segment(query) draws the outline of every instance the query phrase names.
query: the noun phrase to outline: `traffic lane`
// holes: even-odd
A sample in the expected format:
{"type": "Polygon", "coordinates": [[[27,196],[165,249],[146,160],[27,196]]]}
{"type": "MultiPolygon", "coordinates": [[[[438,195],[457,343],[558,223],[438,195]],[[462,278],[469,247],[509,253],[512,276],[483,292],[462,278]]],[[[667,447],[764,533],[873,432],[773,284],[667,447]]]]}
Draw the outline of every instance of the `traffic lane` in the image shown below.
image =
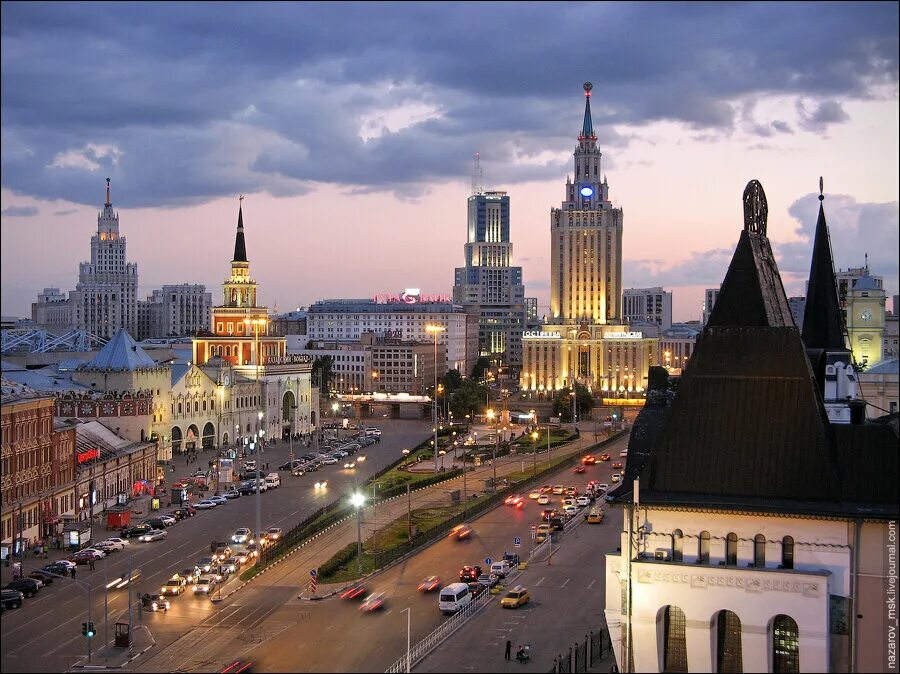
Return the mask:
{"type": "MultiPolygon", "coordinates": [[[[129,566],[142,572],[141,580],[135,586],[140,592],[157,592],[161,584],[174,573],[194,564],[197,559],[209,551],[209,542],[214,538],[229,538],[234,529],[243,524],[255,527],[255,495],[234,500],[209,511],[198,511],[198,515],[167,529],[168,541],[141,544],[134,538],[126,553],[115,553],[96,563],[97,569],[91,572],[86,565],[77,568],[77,579],[94,585],[91,615],[103,635],[103,591],[108,581],[126,574],[129,566]]],[[[286,479],[282,487],[260,495],[263,527],[278,525],[289,528],[331,500],[326,493],[317,493],[312,487],[313,482],[326,476],[330,483],[344,487],[372,474],[400,456],[402,449],[428,436],[428,423],[400,421],[382,424],[383,442],[367,447],[367,461],[354,471],[330,468],[305,476],[286,479]]],[[[67,581],[60,579],[24,604],[24,608],[3,617],[4,644],[10,638],[16,641],[15,652],[46,650],[38,647],[46,634],[58,629],[74,629],[87,615],[87,597],[79,592],[67,592],[62,600],[52,591],[67,581]],[[53,610],[26,617],[29,607],[42,601],[53,610]]],[[[279,443],[258,456],[259,460],[273,462],[287,459],[290,449],[288,443],[279,443]]],[[[123,590],[110,597],[109,609],[111,621],[115,620],[113,611],[127,609],[127,593],[123,590]]],[[[106,532],[101,529],[101,534],[116,535],[114,531],[106,532]]],[[[74,654],[85,652],[79,648],[74,654]]]]}
{"type": "MultiPolygon", "coordinates": [[[[407,616],[403,609],[411,608],[411,643],[419,641],[446,619],[438,610],[438,593],[421,593],[416,589],[422,578],[438,574],[442,586],[457,581],[460,568],[465,564],[484,566],[485,557],[501,558],[504,548],[514,551],[514,539],[518,534],[522,541],[521,554],[526,553],[530,544],[530,525],[538,523],[541,509],[532,499],[521,509],[501,505],[472,522],[474,534],[470,540],[456,541],[445,538],[369,581],[366,585],[370,591],[384,591],[387,595],[386,607],[378,613],[359,615],[358,603],[334,598],[320,603],[308,602],[310,618],[302,624],[287,629],[278,637],[248,652],[244,659],[258,663],[260,670],[283,672],[302,670],[314,672],[383,671],[405,652],[407,616]]],[[[591,466],[580,476],[567,467],[548,477],[547,483],[573,485],[583,492],[589,479],[598,479],[612,471],[607,466],[591,466]]],[[[621,439],[614,447],[624,446],[628,439],[621,439]]]]}
{"type": "Polygon", "coordinates": [[[542,671],[551,670],[555,656],[568,653],[568,647],[575,642],[583,642],[587,634],[605,624],[603,613],[603,598],[605,594],[605,565],[597,563],[598,552],[603,554],[618,547],[621,532],[622,512],[618,508],[608,514],[602,525],[581,524],[565,534],[565,541],[554,555],[552,565],[537,563],[525,570],[516,582],[529,588],[531,603],[514,610],[501,608],[498,602],[493,602],[442,644],[414,669],[422,672],[473,671],[518,671],[519,663],[514,660],[506,662],[504,658],[505,642],[512,641],[513,657],[519,644],[530,644],[532,664],[542,671]]]}

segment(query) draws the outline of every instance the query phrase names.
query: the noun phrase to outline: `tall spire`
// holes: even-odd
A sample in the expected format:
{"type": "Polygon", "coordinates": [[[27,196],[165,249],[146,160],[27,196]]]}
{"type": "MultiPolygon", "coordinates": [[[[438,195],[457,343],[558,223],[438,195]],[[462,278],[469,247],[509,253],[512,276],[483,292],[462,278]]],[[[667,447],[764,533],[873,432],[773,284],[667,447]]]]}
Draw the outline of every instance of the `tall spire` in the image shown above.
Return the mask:
{"type": "MultiPolygon", "coordinates": [[[[239,203],[239,212],[234,252],[233,262],[247,262],[243,222],[242,219],[242,204],[239,203]]],[[[244,196],[242,194],[239,198],[239,202],[243,201],[244,196]]]]}
{"type": "Polygon", "coordinates": [[[591,82],[585,82],[583,86],[585,98],[585,111],[582,131],[578,140],[591,139],[597,140],[593,130],[591,110],[590,107],[590,99],[593,86],[591,82]]]}
{"type": "Polygon", "coordinates": [[[830,239],[823,207],[823,183],[820,177],[819,208],[809,278],[802,333],[804,344],[809,349],[845,350],[843,332],[842,315],[839,304],[830,239]]]}
{"type": "Polygon", "coordinates": [[[106,208],[111,207],[111,203],[110,184],[111,180],[108,176],[106,179],[106,199],[105,204],[106,208]]]}

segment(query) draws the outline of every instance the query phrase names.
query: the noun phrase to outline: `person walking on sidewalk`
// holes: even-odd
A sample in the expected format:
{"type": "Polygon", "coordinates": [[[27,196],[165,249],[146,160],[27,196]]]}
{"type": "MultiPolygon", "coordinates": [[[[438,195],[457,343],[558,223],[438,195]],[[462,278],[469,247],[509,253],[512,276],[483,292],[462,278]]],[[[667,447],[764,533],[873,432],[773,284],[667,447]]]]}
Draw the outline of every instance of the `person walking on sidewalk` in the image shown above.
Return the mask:
{"type": "Polygon", "coordinates": [[[89,561],[89,569],[91,570],[95,570],[95,561],[93,557],[91,557],[91,558],[89,561]]]}
{"type": "Polygon", "coordinates": [[[72,580],[75,580],[76,576],[76,567],[74,566],[70,568],[70,575],[72,580]]]}
{"type": "Polygon", "coordinates": [[[505,660],[508,660],[507,661],[511,660],[511,640],[507,640],[506,642],[505,649],[505,660]]]}

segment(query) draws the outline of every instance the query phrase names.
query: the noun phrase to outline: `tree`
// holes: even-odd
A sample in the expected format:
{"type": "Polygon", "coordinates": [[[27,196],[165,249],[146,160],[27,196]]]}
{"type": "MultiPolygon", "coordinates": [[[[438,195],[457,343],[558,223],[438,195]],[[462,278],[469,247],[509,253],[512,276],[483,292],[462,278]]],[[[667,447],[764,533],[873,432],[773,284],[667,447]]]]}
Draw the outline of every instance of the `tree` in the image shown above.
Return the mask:
{"type": "Polygon", "coordinates": [[[472,374],[472,378],[477,381],[481,381],[485,377],[485,372],[490,366],[490,361],[488,357],[484,356],[480,356],[477,360],[473,368],[472,374]]]}
{"type": "Polygon", "coordinates": [[[320,398],[328,400],[331,396],[331,384],[334,378],[333,367],[333,356],[328,355],[324,356],[316,357],[313,363],[311,373],[312,381],[318,385],[320,389],[320,398]]]}
{"type": "Polygon", "coordinates": [[[442,379],[444,390],[447,394],[451,394],[460,388],[463,381],[462,376],[457,369],[450,369],[445,374],[442,379]]]}
{"type": "MultiPolygon", "coordinates": [[[[554,400],[554,416],[559,416],[562,422],[571,422],[572,418],[571,412],[572,408],[571,397],[570,399],[571,388],[567,387],[558,392],[554,400]]],[[[575,387],[576,395],[576,403],[579,419],[584,419],[594,406],[594,400],[592,395],[588,389],[580,383],[576,383],[575,387]]]]}
{"type": "Polygon", "coordinates": [[[462,380],[460,387],[451,395],[450,402],[450,408],[453,413],[455,418],[461,420],[467,415],[472,415],[476,414],[478,410],[483,408],[486,404],[488,393],[488,388],[471,379],[462,380]]]}

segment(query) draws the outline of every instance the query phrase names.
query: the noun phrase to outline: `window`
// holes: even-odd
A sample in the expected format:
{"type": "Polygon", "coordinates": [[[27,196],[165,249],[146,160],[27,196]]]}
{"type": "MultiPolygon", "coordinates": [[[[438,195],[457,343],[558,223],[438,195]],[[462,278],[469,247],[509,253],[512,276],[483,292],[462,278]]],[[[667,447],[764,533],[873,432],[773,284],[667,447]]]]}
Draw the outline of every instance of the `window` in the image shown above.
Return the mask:
{"type": "Polygon", "coordinates": [[[667,606],[661,611],[663,637],[662,644],[662,672],[687,672],[686,640],[685,631],[686,620],[682,610],[674,606],[667,606]]]}
{"type": "Polygon", "coordinates": [[[708,531],[701,531],[699,539],[698,563],[709,563],[710,539],[710,535],[708,531]]]}
{"type": "Polygon", "coordinates": [[[680,529],[676,529],[673,533],[672,538],[672,557],[673,561],[683,561],[683,534],[680,529]]]}
{"type": "Polygon", "coordinates": [[[777,674],[782,673],[794,673],[799,672],[799,639],[797,623],[788,615],[778,615],[773,619],[772,658],[772,671],[777,674]]]}
{"type": "Polygon", "coordinates": [[[731,531],[727,536],[726,543],[725,565],[737,565],[737,535],[731,531]]]}
{"type": "Polygon", "coordinates": [[[741,622],[736,614],[728,610],[722,610],[717,615],[717,637],[716,662],[717,672],[731,672],[738,673],[742,672],[741,622]]]}
{"type": "Polygon", "coordinates": [[[754,566],[759,567],[765,567],[766,539],[762,534],[757,534],[754,539],[754,566]]]}
{"type": "Polygon", "coordinates": [[[794,569],[794,539],[790,536],[785,536],[782,540],[782,568],[787,569],[794,569]]]}

